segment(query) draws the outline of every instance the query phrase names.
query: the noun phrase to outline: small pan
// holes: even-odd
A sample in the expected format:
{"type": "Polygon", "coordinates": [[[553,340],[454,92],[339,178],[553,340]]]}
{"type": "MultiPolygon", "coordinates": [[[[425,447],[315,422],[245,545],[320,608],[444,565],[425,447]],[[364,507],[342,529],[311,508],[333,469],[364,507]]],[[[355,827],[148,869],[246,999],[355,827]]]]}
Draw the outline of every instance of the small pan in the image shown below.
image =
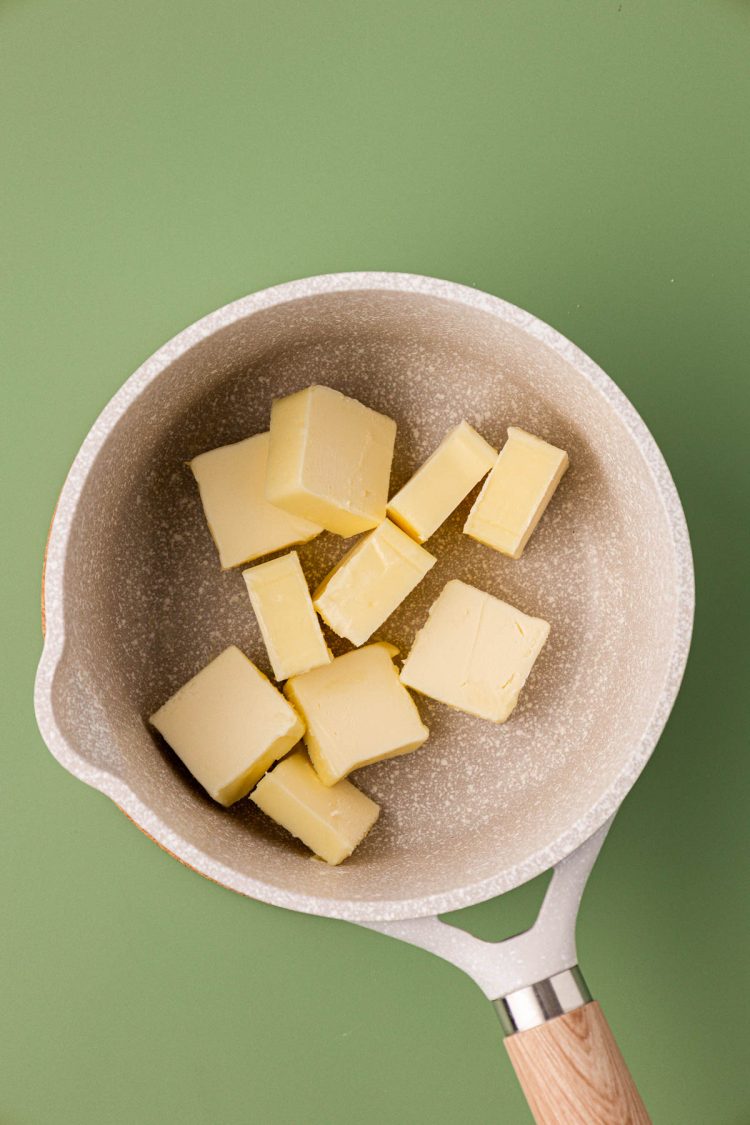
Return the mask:
{"type": "MultiPolygon", "coordinates": [[[[94,424],[69,472],[51,528],[45,575],[46,639],[36,681],[36,712],[47,746],[67,770],[110,797],[161,846],[204,875],[238,892],[282,907],[353,921],[425,948],[464,969],[498,1008],[511,1058],[537,1122],[645,1122],[649,1119],[598,1005],[592,1001],[577,965],[574,930],[578,902],[611,818],[648,760],[675,700],[688,653],[693,611],[692,561],[684,516],[672,479],[653,439],[629,402],[595,363],[533,315],[487,294],[447,282],[403,274],[361,273],[317,277],[258,292],[208,315],[166,344],[131,377],[94,424]],[[202,451],[267,429],[270,399],[314,383],[328,383],[397,419],[399,433],[391,487],[399,488],[451,427],[465,417],[499,448],[510,423],[522,426],[568,451],[572,465],[521,560],[508,560],[460,533],[471,497],[432,538],[428,547],[440,561],[376,635],[406,650],[444,582],[457,576],[551,622],[551,635],[510,722],[500,727],[418,699],[432,737],[415,753],[362,770],[356,782],[384,807],[380,822],[351,860],[335,870],[317,862],[245,800],[228,812],[213,804],[143,721],[182,683],[231,642],[267,670],[266,657],[238,570],[221,573],[186,462],[202,451]],[[510,890],[554,866],[555,871],[537,921],[528,932],[496,944],[479,941],[436,917],[510,890]]],[[[343,541],[326,534],[298,550],[309,581],[316,584],[344,551],[343,541]]]]}

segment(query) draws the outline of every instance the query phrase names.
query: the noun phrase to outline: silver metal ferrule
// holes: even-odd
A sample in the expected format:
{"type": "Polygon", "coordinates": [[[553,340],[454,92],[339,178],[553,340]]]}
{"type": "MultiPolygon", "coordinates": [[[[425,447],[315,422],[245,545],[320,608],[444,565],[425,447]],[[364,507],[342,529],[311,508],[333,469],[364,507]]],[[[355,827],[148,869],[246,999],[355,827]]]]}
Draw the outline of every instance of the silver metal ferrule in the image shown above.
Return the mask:
{"type": "Polygon", "coordinates": [[[593,999],[577,965],[553,976],[493,1001],[493,1005],[499,1017],[505,1035],[510,1035],[533,1028],[584,1005],[593,999]]]}

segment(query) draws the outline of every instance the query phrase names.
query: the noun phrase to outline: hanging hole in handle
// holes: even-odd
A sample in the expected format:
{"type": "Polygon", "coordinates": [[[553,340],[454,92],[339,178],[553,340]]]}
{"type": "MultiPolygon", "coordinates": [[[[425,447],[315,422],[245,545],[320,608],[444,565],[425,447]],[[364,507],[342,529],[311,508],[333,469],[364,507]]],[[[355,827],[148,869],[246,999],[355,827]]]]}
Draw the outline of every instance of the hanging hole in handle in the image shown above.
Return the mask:
{"type": "Polygon", "coordinates": [[[440,920],[481,940],[489,942],[499,942],[529,929],[536,921],[543,899],[552,877],[552,871],[547,871],[528,882],[503,895],[472,906],[440,915],[440,920]]]}

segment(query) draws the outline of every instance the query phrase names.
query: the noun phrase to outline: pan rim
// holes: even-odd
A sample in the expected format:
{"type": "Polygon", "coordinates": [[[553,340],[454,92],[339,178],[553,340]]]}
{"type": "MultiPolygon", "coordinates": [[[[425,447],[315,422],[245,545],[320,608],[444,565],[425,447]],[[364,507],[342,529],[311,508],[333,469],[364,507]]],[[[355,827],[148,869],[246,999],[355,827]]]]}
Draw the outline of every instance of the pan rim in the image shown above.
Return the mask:
{"type": "Polygon", "coordinates": [[[188,326],[151,355],[126,381],[105,406],[82,443],[65,480],[50,531],[43,584],[46,635],[36,677],[34,695],[36,717],[42,735],[52,754],[70,773],[110,797],[150,837],[170,854],[206,877],[248,897],[301,912],[363,922],[424,917],[459,909],[509,891],[547,870],[574,851],[613,815],[645,766],[658,741],[677,696],[689,653],[694,609],[694,573],[688,529],[677,489],[658,445],[632,404],[601,367],[559,332],[530,313],[498,297],[458,283],[414,274],[363,271],[318,275],[267,288],[227,304],[188,326]],[[590,809],[556,839],[509,869],[463,886],[425,896],[387,900],[334,899],[291,892],[239,873],[205,854],[173,830],[119,778],[84,759],[62,733],[54,716],[53,683],[64,656],[66,637],[63,594],[68,541],[85,483],[109,434],[149,385],[183,353],[222,329],[264,309],[317,295],[364,290],[394,291],[438,298],[485,312],[514,325],[559,354],[606,400],[637,444],[662,503],[670,533],[677,583],[677,596],[670,661],[657,704],[622,770],[590,809]]]}

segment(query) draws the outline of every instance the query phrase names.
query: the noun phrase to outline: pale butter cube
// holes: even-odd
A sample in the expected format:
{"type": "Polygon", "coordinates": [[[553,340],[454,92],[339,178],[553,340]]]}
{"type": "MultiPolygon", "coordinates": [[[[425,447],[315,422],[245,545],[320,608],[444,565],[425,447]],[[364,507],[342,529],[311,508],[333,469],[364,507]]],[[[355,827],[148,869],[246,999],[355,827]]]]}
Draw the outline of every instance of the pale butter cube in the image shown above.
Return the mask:
{"type": "Polygon", "coordinates": [[[463,531],[480,542],[514,558],[519,558],[569,464],[566,452],[516,427],[509,427],[508,439],[470,512],[463,531]]]}
{"type": "Polygon", "coordinates": [[[334,785],[354,770],[381,760],[408,753],[422,745],[430,734],[422,722],[414,702],[400,682],[392,661],[393,645],[372,644],[334,659],[330,664],[286,681],[285,693],[302,716],[307,726],[305,740],[315,770],[325,785],[334,785]]]}
{"type": "Polygon", "coordinates": [[[271,503],[345,537],[373,528],[385,518],[396,429],[395,421],[328,387],[313,386],[272,403],[270,432],[271,436],[266,483],[266,496],[271,503]]]}
{"type": "Polygon", "coordinates": [[[246,795],[275,761],[284,756],[302,737],[305,725],[284,697],[238,648],[230,646],[192,678],[150,717],[150,721],[162,735],[196,779],[218,803],[228,806],[246,795]]]}
{"type": "Polygon", "coordinates": [[[497,458],[497,452],[467,421],[463,421],[446,435],[441,443],[414,475],[390,501],[387,508],[388,516],[420,544],[428,540],[468,494],[491,469],[497,458]]]}
{"type": "Polygon", "coordinates": [[[376,822],[380,812],[380,807],[346,779],[332,786],[323,785],[304,751],[299,750],[288,756],[261,780],[250,798],[259,808],[329,864],[338,865],[350,855],[376,822]]]}
{"type": "Polygon", "coordinates": [[[227,569],[295,544],[309,541],[322,532],[322,527],[272,505],[265,499],[265,484],[269,439],[269,433],[262,433],[233,444],[217,448],[197,456],[189,463],[198,485],[206,520],[218,551],[222,568],[227,569]]]}
{"type": "Polygon", "coordinates": [[[506,721],[516,705],[521,690],[547,638],[550,626],[546,621],[529,616],[497,598],[458,580],[448,582],[430,610],[426,623],[418,633],[401,672],[401,682],[418,692],[463,711],[499,723],[506,721]]]}
{"type": "Polygon", "coordinates": [[[316,610],[333,631],[357,645],[363,644],[409,594],[436,562],[435,557],[413,541],[406,533],[386,519],[380,526],[363,537],[339,562],[316,590],[313,599],[316,610]]]}
{"type": "Polygon", "coordinates": [[[243,571],[243,576],[276,679],[283,680],[331,661],[332,656],[325,643],[319,621],[314,610],[307,583],[297,553],[293,551],[287,554],[243,571]]]}

